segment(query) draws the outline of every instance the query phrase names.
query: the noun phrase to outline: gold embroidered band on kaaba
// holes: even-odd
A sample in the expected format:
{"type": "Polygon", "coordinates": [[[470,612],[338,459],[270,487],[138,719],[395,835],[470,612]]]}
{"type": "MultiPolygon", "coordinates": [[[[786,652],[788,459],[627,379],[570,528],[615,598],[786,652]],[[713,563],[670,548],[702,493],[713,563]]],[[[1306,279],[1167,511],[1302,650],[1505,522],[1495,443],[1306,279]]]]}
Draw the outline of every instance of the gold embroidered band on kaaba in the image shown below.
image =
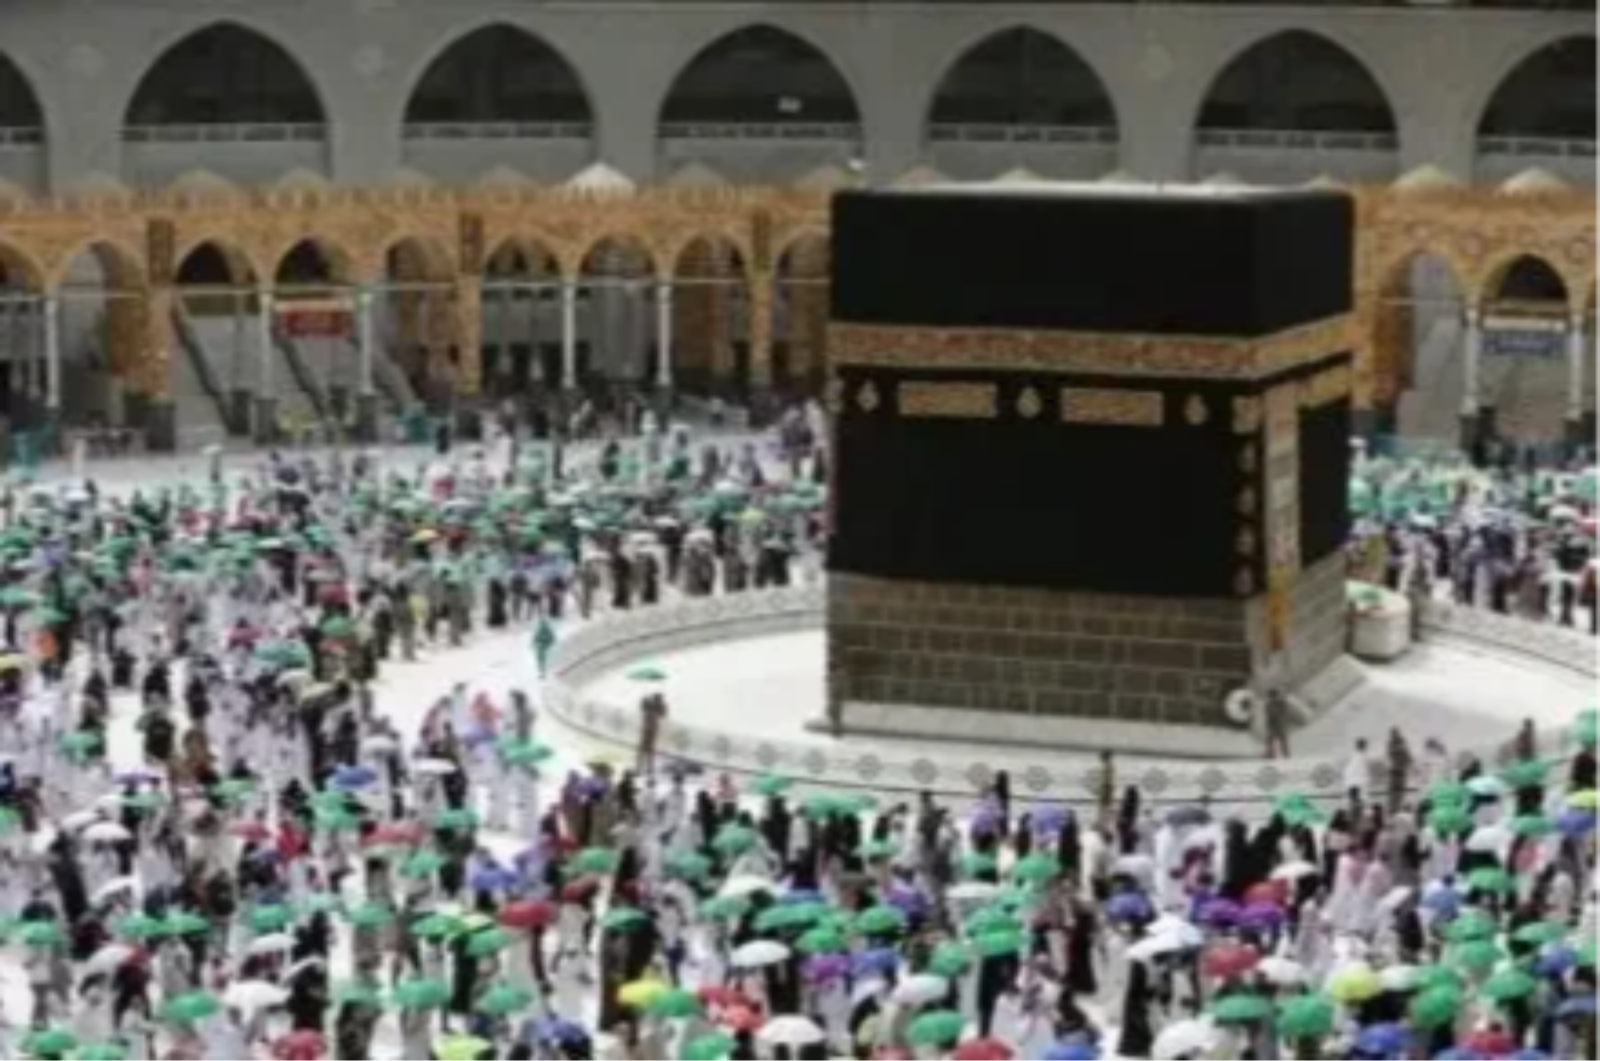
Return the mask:
{"type": "Polygon", "coordinates": [[[1115,376],[1234,380],[1259,379],[1356,349],[1359,337],[1355,320],[1346,314],[1259,338],[1233,338],[969,328],[954,329],[834,322],[829,325],[827,345],[830,362],[843,366],[1101,374],[1115,376]]]}

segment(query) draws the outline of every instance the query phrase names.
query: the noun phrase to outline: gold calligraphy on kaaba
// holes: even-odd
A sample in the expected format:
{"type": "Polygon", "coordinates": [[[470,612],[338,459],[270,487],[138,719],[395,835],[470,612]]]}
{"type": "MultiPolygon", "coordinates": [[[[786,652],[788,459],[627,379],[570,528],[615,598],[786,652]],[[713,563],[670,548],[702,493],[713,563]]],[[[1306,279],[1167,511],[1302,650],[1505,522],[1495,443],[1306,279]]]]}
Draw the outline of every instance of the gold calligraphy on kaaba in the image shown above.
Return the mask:
{"type": "Polygon", "coordinates": [[[1160,392],[1081,388],[1063,388],[1060,393],[1060,414],[1062,422],[1082,424],[1149,427],[1162,425],[1164,418],[1164,397],[1160,392]]]}
{"type": "Polygon", "coordinates": [[[1241,396],[1233,399],[1233,428],[1236,434],[1245,435],[1255,434],[1260,428],[1263,414],[1260,398],[1253,396],[1241,396]]]}
{"type": "Polygon", "coordinates": [[[1185,407],[1185,417],[1188,423],[1193,426],[1201,426],[1208,422],[1210,417],[1209,408],[1204,398],[1197,394],[1193,394],[1187,400],[1185,407]]]}
{"type": "Polygon", "coordinates": [[[994,419],[998,414],[998,389],[995,384],[963,382],[903,382],[898,385],[897,400],[899,414],[903,417],[916,418],[994,419]]]}
{"type": "Polygon", "coordinates": [[[1017,398],[1017,411],[1024,419],[1034,419],[1041,413],[1043,406],[1042,398],[1036,389],[1032,387],[1026,387],[1017,398]]]}
{"type": "Polygon", "coordinates": [[[829,326],[827,346],[830,359],[839,364],[901,368],[967,368],[985,371],[1030,371],[1090,373],[1115,376],[1226,379],[1257,379],[1323,360],[1331,354],[1355,349],[1359,336],[1355,320],[1346,314],[1261,337],[1249,338],[971,328],[931,328],[908,325],[872,325],[833,321],[829,326]]]}
{"type": "Polygon", "coordinates": [[[876,410],[881,403],[881,398],[874,383],[869,380],[860,389],[856,395],[856,405],[864,412],[870,413],[876,410]]]}

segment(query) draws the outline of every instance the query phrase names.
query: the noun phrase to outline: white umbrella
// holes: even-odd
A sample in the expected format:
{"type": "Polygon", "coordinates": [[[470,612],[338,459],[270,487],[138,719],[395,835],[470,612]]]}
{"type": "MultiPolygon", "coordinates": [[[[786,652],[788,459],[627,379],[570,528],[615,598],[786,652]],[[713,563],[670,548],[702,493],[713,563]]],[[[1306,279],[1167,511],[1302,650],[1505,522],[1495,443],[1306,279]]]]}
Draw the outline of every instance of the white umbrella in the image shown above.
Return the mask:
{"type": "Polygon", "coordinates": [[[1316,865],[1306,861],[1293,861],[1279,866],[1272,871],[1271,879],[1293,881],[1318,874],[1320,871],[1316,865]]]}
{"type": "Polygon", "coordinates": [[[290,935],[283,933],[275,933],[257,938],[249,944],[248,953],[253,956],[283,952],[292,949],[294,942],[290,935]]]}
{"type": "Polygon", "coordinates": [[[826,1037],[825,1032],[813,1021],[805,1016],[777,1016],[767,1022],[756,1035],[763,1044],[774,1047],[802,1048],[823,1042],[826,1037]]]}
{"type": "Polygon", "coordinates": [[[1163,914],[1147,927],[1147,935],[1179,940],[1182,948],[1194,948],[1202,946],[1205,941],[1205,935],[1199,927],[1183,919],[1171,914],[1163,914]]]}
{"type": "Polygon", "coordinates": [[[741,875],[730,878],[719,890],[719,896],[723,898],[744,898],[754,894],[775,891],[776,885],[771,879],[757,875],[741,875]]]}
{"type": "Polygon", "coordinates": [[[361,746],[363,751],[374,754],[387,754],[398,750],[399,743],[396,738],[382,734],[375,734],[364,739],[361,746]]]}
{"type": "Polygon", "coordinates": [[[137,877],[131,876],[115,878],[103,885],[94,892],[92,897],[94,904],[105,903],[110,898],[124,894],[137,894],[140,888],[140,883],[137,877]]]}
{"type": "Polygon", "coordinates": [[[412,765],[413,772],[427,776],[449,776],[459,771],[455,763],[449,760],[437,758],[423,758],[415,761],[412,765]]]}
{"type": "Polygon", "coordinates": [[[1490,853],[1497,852],[1510,843],[1511,833],[1507,827],[1499,824],[1477,828],[1468,838],[1465,845],[1466,850],[1479,853],[1490,853]]]}
{"type": "Polygon", "coordinates": [[[1113,865],[1113,874],[1141,878],[1148,877],[1154,866],[1154,861],[1150,856],[1141,854],[1133,854],[1119,857],[1113,865]]]}
{"type": "Polygon", "coordinates": [[[960,903],[969,902],[985,902],[997,895],[1001,890],[998,885],[980,881],[969,881],[955,885],[945,895],[951,901],[960,903]]]}
{"type": "Polygon", "coordinates": [[[1403,992],[1415,989],[1418,985],[1421,971],[1418,967],[1410,965],[1396,965],[1382,969],[1379,974],[1379,980],[1385,990],[1391,992],[1403,992]]]}
{"type": "Polygon", "coordinates": [[[84,971],[85,976],[112,972],[138,953],[134,948],[119,944],[110,944],[97,950],[85,964],[84,971]]]}
{"type": "Polygon", "coordinates": [[[1498,778],[1491,775],[1481,775],[1466,782],[1467,787],[1472,794],[1487,797],[1499,797],[1505,793],[1505,784],[1498,778]]]}
{"type": "MultiPolygon", "coordinates": [[[[97,810],[82,810],[67,815],[61,821],[62,829],[72,832],[78,832],[90,826],[105,820],[102,814],[97,810]]],[[[113,805],[120,805],[120,794],[113,797],[113,805]]]]}
{"type": "Polygon", "coordinates": [[[735,967],[748,969],[769,967],[780,963],[788,959],[791,953],[788,947],[775,941],[767,940],[755,940],[740,947],[732,954],[732,963],[735,967]]]}
{"type": "Polygon", "coordinates": [[[1180,952],[1189,948],[1181,937],[1175,933],[1148,936],[1129,947],[1126,952],[1127,958],[1132,961],[1143,962],[1162,956],[1180,952]]]}
{"type": "Polygon", "coordinates": [[[1270,983],[1282,987],[1290,987],[1304,984],[1307,980],[1307,971],[1300,963],[1282,957],[1274,956],[1262,960],[1257,967],[1257,972],[1270,983]]]}
{"type": "Polygon", "coordinates": [[[83,831],[83,838],[92,843],[113,843],[120,842],[130,839],[132,835],[125,827],[118,823],[107,821],[102,821],[91,825],[83,831]]]}
{"type": "Polygon", "coordinates": [[[947,995],[950,987],[949,981],[941,977],[929,974],[922,974],[909,977],[901,982],[891,996],[892,1001],[900,1005],[911,1007],[923,1006],[943,998],[947,995]]]}
{"type": "Polygon", "coordinates": [[[1209,1020],[1189,1019],[1168,1025],[1157,1038],[1152,1049],[1152,1056],[1159,1061],[1176,1061],[1180,1058],[1205,1052],[1213,1047],[1217,1038],[1217,1028],[1209,1020]]]}
{"type": "Polygon", "coordinates": [[[231,1008],[254,1012],[282,1005],[289,998],[290,992],[277,984],[261,980],[247,980],[231,984],[224,996],[224,1003],[231,1008]]]}

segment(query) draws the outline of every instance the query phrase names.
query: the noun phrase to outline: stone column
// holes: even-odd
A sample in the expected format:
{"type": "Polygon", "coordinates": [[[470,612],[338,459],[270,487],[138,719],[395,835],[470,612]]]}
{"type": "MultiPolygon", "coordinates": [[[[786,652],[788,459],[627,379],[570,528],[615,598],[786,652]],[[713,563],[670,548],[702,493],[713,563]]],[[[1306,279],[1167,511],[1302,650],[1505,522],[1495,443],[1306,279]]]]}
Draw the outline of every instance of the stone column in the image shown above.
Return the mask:
{"type": "Polygon", "coordinates": [[[1584,421],[1585,397],[1586,321],[1582,312],[1576,312],[1569,318],[1566,336],[1566,354],[1568,383],[1565,416],[1565,437],[1570,448],[1592,443],[1586,434],[1584,421]]]}
{"type": "Polygon", "coordinates": [[[664,396],[670,395],[673,385],[673,288],[670,282],[663,282],[656,287],[656,333],[657,361],[655,375],[655,387],[664,396]]]}
{"type": "Polygon", "coordinates": [[[1479,374],[1483,343],[1481,308],[1472,305],[1465,312],[1463,347],[1462,393],[1459,418],[1460,428],[1460,446],[1470,455],[1477,450],[1482,440],[1479,374]]]}
{"type": "Polygon", "coordinates": [[[278,398],[275,386],[273,365],[275,358],[273,327],[274,297],[270,289],[263,288],[258,291],[256,321],[259,385],[255,400],[254,419],[254,439],[258,445],[274,445],[278,438],[278,398]]]}
{"type": "Polygon", "coordinates": [[[141,397],[143,405],[141,419],[146,448],[152,452],[175,452],[179,444],[178,417],[174,398],[171,392],[171,360],[178,341],[175,331],[175,291],[171,286],[159,285],[151,288],[148,296],[149,312],[145,322],[148,338],[143,357],[138,367],[134,389],[141,397]]]}
{"type": "Polygon", "coordinates": [[[248,372],[247,336],[248,296],[244,291],[236,290],[229,295],[233,309],[233,349],[230,373],[227,381],[228,429],[230,434],[244,436],[250,435],[252,392],[249,385],[248,372]]]}
{"type": "Polygon", "coordinates": [[[775,398],[773,390],[772,341],[773,337],[774,277],[769,273],[758,273],[753,276],[750,291],[748,330],[750,377],[749,406],[752,426],[764,426],[770,419],[775,398]]]}
{"type": "Polygon", "coordinates": [[[566,391],[575,390],[578,384],[577,371],[577,283],[570,281],[563,282],[561,289],[562,351],[562,367],[561,388],[566,391]]]}
{"type": "Polygon", "coordinates": [[[45,412],[48,423],[55,423],[60,414],[61,396],[60,297],[52,294],[43,299],[43,319],[42,323],[44,368],[45,375],[44,398],[45,412]]]}
{"type": "Polygon", "coordinates": [[[509,286],[502,286],[497,289],[496,298],[498,309],[498,333],[495,338],[495,348],[497,352],[495,374],[502,387],[513,375],[512,325],[514,316],[514,290],[509,286]]]}
{"type": "Polygon", "coordinates": [[[355,437],[358,442],[371,445],[379,440],[378,420],[378,404],[374,374],[375,342],[376,344],[374,314],[375,292],[369,287],[362,287],[356,294],[355,319],[357,334],[359,376],[355,410],[355,437]]]}

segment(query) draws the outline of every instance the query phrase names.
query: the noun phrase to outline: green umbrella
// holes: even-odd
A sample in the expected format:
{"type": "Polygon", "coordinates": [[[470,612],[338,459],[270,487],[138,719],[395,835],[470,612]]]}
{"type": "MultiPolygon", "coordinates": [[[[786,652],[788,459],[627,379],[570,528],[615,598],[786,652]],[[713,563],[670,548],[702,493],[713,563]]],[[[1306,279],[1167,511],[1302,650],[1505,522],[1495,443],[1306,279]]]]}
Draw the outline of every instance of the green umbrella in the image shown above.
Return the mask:
{"type": "Polygon", "coordinates": [[[413,978],[401,982],[393,991],[394,1002],[403,1009],[416,1010],[441,1008],[449,1002],[450,990],[443,981],[431,978],[413,978]]]}
{"type": "Polygon", "coordinates": [[[998,864],[996,859],[993,855],[978,853],[972,853],[962,857],[960,864],[960,870],[963,877],[972,878],[997,872],[998,864]]]}
{"type": "Polygon", "coordinates": [[[1523,925],[1515,931],[1512,938],[1518,942],[1536,946],[1545,946],[1563,939],[1567,933],[1567,926],[1551,921],[1541,921],[1523,925]]]}
{"type": "Polygon", "coordinates": [[[752,787],[756,793],[765,797],[775,797],[780,796],[792,789],[794,784],[793,779],[769,773],[758,778],[752,787]]]}
{"type": "Polygon", "coordinates": [[[1597,944],[1595,939],[1591,937],[1583,942],[1578,949],[1578,963],[1582,968],[1596,968],[1597,944]]]}
{"type": "Polygon", "coordinates": [[[167,1000],[159,1010],[159,1019],[167,1023],[191,1023],[205,1019],[221,1011],[222,1007],[220,1001],[213,995],[199,990],[175,996],[167,1000]]]}
{"type": "Polygon", "coordinates": [[[163,935],[165,924],[163,920],[141,913],[134,913],[118,921],[115,926],[117,934],[130,939],[145,939],[163,935]]]}
{"type": "Polygon", "coordinates": [[[1415,977],[1415,991],[1422,992],[1443,988],[1459,992],[1463,987],[1462,977],[1453,969],[1443,965],[1426,965],[1418,968],[1415,977]]]}
{"type": "Polygon", "coordinates": [[[403,878],[414,879],[426,878],[439,871],[446,864],[446,859],[436,851],[428,850],[419,850],[406,859],[399,868],[399,873],[403,878]]]}
{"type": "Polygon", "coordinates": [[[688,881],[699,881],[709,876],[713,868],[711,860],[698,852],[690,851],[683,851],[670,856],[666,862],[666,869],[669,875],[677,879],[688,881]]]}
{"type": "Polygon", "coordinates": [[[22,1051],[35,1057],[61,1056],[69,1052],[77,1045],[77,1038],[67,1029],[58,1026],[32,1032],[23,1040],[22,1051]]]}
{"type": "Polygon", "coordinates": [[[194,935],[202,935],[210,932],[213,926],[209,919],[190,911],[175,911],[169,913],[163,921],[161,935],[170,937],[194,935]]]}
{"type": "Polygon", "coordinates": [[[758,932],[767,933],[796,929],[808,928],[818,923],[828,912],[828,907],[820,903],[785,903],[765,909],[756,918],[755,927],[758,932]]]}
{"type": "Polygon", "coordinates": [[[579,851],[569,862],[566,868],[569,876],[583,876],[587,875],[606,876],[615,873],[620,863],[620,854],[612,849],[592,847],[579,851]]]}
{"type": "Polygon", "coordinates": [[[464,927],[460,918],[444,914],[435,913],[427,916],[413,923],[411,930],[414,935],[426,939],[446,939],[461,933],[464,927]]]}
{"type": "Polygon", "coordinates": [[[912,1046],[946,1048],[958,1043],[964,1034],[966,1021],[961,1013],[951,1010],[935,1010],[921,1014],[913,1019],[906,1032],[907,1040],[912,1046]]]}
{"type": "Polygon", "coordinates": [[[710,899],[699,907],[699,915],[706,920],[717,921],[732,921],[740,919],[750,911],[751,903],[747,898],[736,896],[727,896],[710,899]]]}
{"type": "Polygon", "coordinates": [[[728,825],[720,829],[713,842],[713,847],[720,853],[727,856],[738,856],[754,849],[761,843],[761,837],[754,829],[739,825],[728,825]]]}
{"type": "Polygon", "coordinates": [[[345,917],[353,925],[360,928],[380,928],[391,924],[395,918],[395,911],[385,904],[373,902],[364,902],[345,911],[345,917]]]}
{"type": "Polygon", "coordinates": [[[509,765],[528,767],[540,765],[553,757],[555,751],[547,746],[531,741],[508,740],[500,743],[500,753],[503,760],[509,765]]]}
{"type": "Polygon", "coordinates": [[[960,943],[946,941],[937,945],[930,957],[927,971],[948,980],[953,980],[964,974],[971,966],[974,955],[970,947],[960,943]]]}
{"type": "Polygon", "coordinates": [[[1517,836],[1538,838],[1550,835],[1555,831],[1555,825],[1549,817],[1541,814],[1517,816],[1511,823],[1512,832],[1517,836]]]}
{"type": "Polygon", "coordinates": [[[492,1049],[492,1043],[479,1037],[459,1034],[445,1037],[436,1042],[434,1051],[440,1061],[475,1061],[487,1050],[492,1049]]]}
{"type": "Polygon", "coordinates": [[[1477,971],[1492,969],[1506,958],[1503,950],[1491,940],[1475,940],[1451,948],[1448,956],[1450,961],[1467,969],[1477,971]]]}
{"type": "Polygon", "coordinates": [[[490,986],[474,1005],[474,1011],[492,1016],[503,1017],[529,1008],[537,999],[533,991],[523,986],[506,982],[499,982],[490,986]]]}
{"type": "Polygon", "coordinates": [[[1252,1023],[1267,1020],[1273,1016],[1274,1011],[1272,1002],[1263,996],[1252,993],[1239,993],[1226,996],[1214,1002],[1209,1012],[1216,1022],[1222,1024],[1252,1023]]]}
{"type": "Polygon", "coordinates": [[[1435,987],[1414,996],[1408,1012],[1408,1021],[1413,1028],[1424,1031],[1430,1031],[1453,1024],[1459,1017],[1465,999],[1459,991],[1445,987],[1435,987]]]}
{"type": "Polygon", "coordinates": [[[860,855],[864,860],[872,862],[880,862],[892,860],[901,852],[901,846],[891,839],[866,841],[860,848],[860,855]]]}
{"type": "Polygon", "coordinates": [[[463,807],[444,810],[440,812],[435,816],[433,824],[435,830],[443,831],[469,832],[479,827],[479,817],[473,809],[463,807]]]}
{"type": "Polygon", "coordinates": [[[984,906],[973,913],[966,921],[965,926],[968,935],[975,936],[1004,931],[1020,931],[1021,926],[1013,913],[998,905],[984,906]]]}
{"type": "Polygon", "coordinates": [[[1495,919],[1483,910],[1469,909],[1453,920],[1445,927],[1444,936],[1447,941],[1454,943],[1462,943],[1491,938],[1498,933],[1499,927],[1495,919]]]}
{"type": "Polygon", "coordinates": [[[1060,863],[1054,855],[1039,853],[1030,855],[1017,863],[1012,870],[1012,876],[1019,880],[1031,883],[1042,883],[1053,879],[1060,874],[1060,863]]]}
{"type": "Polygon", "coordinates": [[[127,1048],[119,1043],[113,1042],[102,1042],[87,1045],[75,1051],[72,1056],[74,1061],[125,1061],[128,1056],[127,1048]]]}
{"type": "Polygon", "coordinates": [[[509,947],[515,941],[511,934],[499,927],[491,927],[471,934],[467,939],[465,946],[466,951],[469,956],[481,958],[493,955],[509,947]]]}
{"type": "Polygon", "coordinates": [[[602,928],[612,931],[628,931],[642,926],[650,922],[648,916],[638,909],[624,906],[617,906],[610,909],[601,920],[602,928]]]}
{"type": "Polygon", "coordinates": [[[279,904],[256,906],[249,912],[248,923],[253,932],[265,934],[278,932],[293,923],[295,919],[294,912],[287,906],[279,904]]]}
{"type": "Polygon", "coordinates": [[[680,988],[671,988],[652,997],[643,1008],[644,1015],[661,1019],[686,1019],[698,1016],[701,1011],[700,1000],[694,992],[680,988]]]}
{"type": "Polygon", "coordinates": [[[59,742],[61,750],[69,757],[80,762],[94,757],[99,754],[103,746],[103,740],[98,733],[79,730],[63,736],[59,742]]]}
{"type": "Polygon", "coordinates": [[[346,639],[354,636],[356,632],[355,624],[351,619],[345,616],[332,616],[321,622],[320,631],[325,637],[336,639],[346,639]]]}
{"type": "Polygon", "coordinates": [[[1524,760],[1510,765],[1501,772],[1500,776],[1507,786],[1518,791],[1541,787],[1545,782],[1552,764],[1545,760],[1524,760]]]}
{"type": "Polygon", "coordinates": [[[1292,827],[1319,824],[1326,820],[1326,815],[1306,793],[1288,793],[1278,798],[1274,806],[1274,813],[1292,827]]]}
{"type": "Polygon", "coordinates": [[[1496,973],[1483,984],[1481,990],[1484,996],[1496,1002],[1503,1003],[1527,998],[1537,989],[1538,983],[1531,975],[1519,969],[1511,968],[1496,973]]]}
{"type": "Polygon", "coordinates": [[[1600,742],[1600,713],[1593,709],[1587,709],[1579,714],[1572,731],[1573,739],[1583,748],[1594,749],[1600,742]]]}
{"type": "Polygon", "coordinates": [[[1426,795],[1427,802],[1436,807],[1443,805],[1463,805],[1471,802],[1472,792],[1465,783],[1452,780],[1443,780],[1430,787],[1426,795]]]}
{"type": "Polygon", "coordinates": [[[1317,996],[1298,996],[1284,1001],[1279,1005],[1278,1026],[1279,1033],[1288,1039],[1320,1039],[1332,1033],[1335,1024],[1336,1012],[1335,1006],[1328,1000],[1317,996]]]}
{"type": "Polygon", "coordinates": [[[830,927],[820,926],[806,931],[796,940],[795,949],[806,955],[829,954],[842,954],[849,950],[849,941],[845,935],[830,927]]]}
{"type": "Polygon", "coordinates": [[[1020,955],[1027,949],[1027,939],[1021,931],[997,931],[983,934],[972,939],[971,946],[976,953],[986,958],[1008,957],[1020,955]]]}
{"type": "Polygon", "coordinates": [[[899,934],[905,930],[908,918],[902,911],[895,907],[887,905],[879,905],[866,910],[857,917],[854,927],[857,933],[866,936],[882,936],[899,934]]]}
{"type": "Polygon", "coordinates": [[[636,668],[628,672],[627,678],[632,681],[643,683],[656,683],[666,681],[667,673],[659,667],[646,665],[636,668]]]}
{"type": "Polygon", "coordinates": [[[36,948],[49,948],[63,946],[67,943],[66,933],[60,925],[52,921],[36,920],[24,922],[20,928],[19,938],[24,945],[36,948]]]}
{"type": "Polygon", "coordinates": [[[212,786],[211,792],[214,797],[224,802],[233,803],[246,799],[255,792],[255,784],[252,780],[243,778],[231,778],[212,786]]]}
{"type": "MultiPolygon", "coordinates": [[[[41,597],[35,592],[25,588],[14,586],[8,586],[0,591],[0,607],[11,609],[30,607],[40,602],[41,597]]],[[[9,544],[9,540],[15,532],[13,531],[0,538],[0,542],[9,544]]]]}
{"type": "Polygon", "coordinates": [[[1490,866],[1480,868],[1471,872],[1467,878],[1468,886],[1475,891],[1509,894],[1516,890],[1516,879],[1504,869],[1490,866]]]}
{"type": "Polygon", "coordinates": [[[719,1032],[694,1039],[686,1044],[681,1055],[682,1061],[728,1061],[737,1045],[736,1041],[730,1036],[719,1032]]]}

